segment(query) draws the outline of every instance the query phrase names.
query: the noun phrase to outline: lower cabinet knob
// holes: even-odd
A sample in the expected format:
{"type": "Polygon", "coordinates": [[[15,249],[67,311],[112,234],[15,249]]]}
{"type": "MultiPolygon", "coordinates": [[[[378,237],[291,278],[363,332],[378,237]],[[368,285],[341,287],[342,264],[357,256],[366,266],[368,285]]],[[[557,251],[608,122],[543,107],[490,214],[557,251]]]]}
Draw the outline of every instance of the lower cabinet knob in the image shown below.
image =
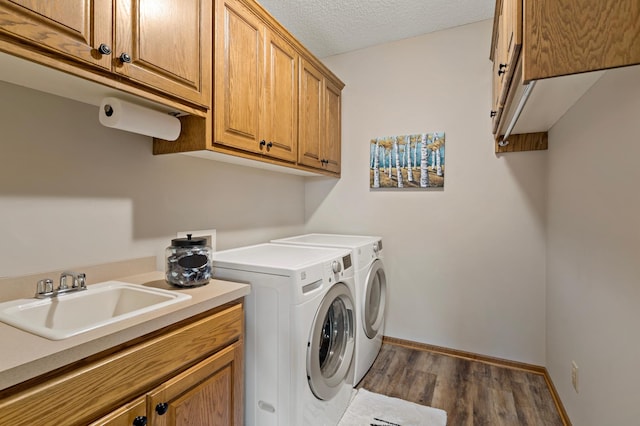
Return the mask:
{"type": "Polygon", "coordinates": [[[259,147],[264,147],[266,145],[266,141],[265,140],[261,140],[259,144],[261,146],[259,147]]]}
{"type": "Polygon", "coordinates": [[[130,55],[126,53],[122,53],[119,57],[119,58],[122,63],[131,63],[132,61],[131,57],[130,55]]]}
{"type": "Polygon", "coordinates": [[[156,405],[155,409],[158,415],[164,415],[168,410],[168,404],[166,403],[160,403],[156,405]]]}
{"type": "Polygon", "coordinates": [[[273,147],[273,143],[272,142],[268,142],[266,146],[267,146],[268,150],[269,149],[273,147]]]}
{"type": "Polygon", "coordinates": [[[497,115],[497,111],[492,110],[490,113],[490,117],[492,118],[496,116],[497,115]]]}
{"type": "Polygon", "coordinates": [[[134,420],[132,424],[134,426],[146,426],[147,424],[147,417],[145,416],[137,416],[134,420]]]}

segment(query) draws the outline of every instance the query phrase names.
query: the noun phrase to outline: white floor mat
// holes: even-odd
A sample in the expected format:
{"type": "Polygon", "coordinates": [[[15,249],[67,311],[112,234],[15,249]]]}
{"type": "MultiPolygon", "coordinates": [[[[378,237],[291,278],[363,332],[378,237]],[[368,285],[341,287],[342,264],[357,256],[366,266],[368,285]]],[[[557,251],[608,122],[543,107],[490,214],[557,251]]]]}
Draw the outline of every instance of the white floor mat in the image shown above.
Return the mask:
{"type": "Polygon", "coordinates": [[[364,389],[359,389],[341,420],[338,426],[446,426],[447,413],[443,410],[425,406],[402,400],[370,392],[364,389]]]}

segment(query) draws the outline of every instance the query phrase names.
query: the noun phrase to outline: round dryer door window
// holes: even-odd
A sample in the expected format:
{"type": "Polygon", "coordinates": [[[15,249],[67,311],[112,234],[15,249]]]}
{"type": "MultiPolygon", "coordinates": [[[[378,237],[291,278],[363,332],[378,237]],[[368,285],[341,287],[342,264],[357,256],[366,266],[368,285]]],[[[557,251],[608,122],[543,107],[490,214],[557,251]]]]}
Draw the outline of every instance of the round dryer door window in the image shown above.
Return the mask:
{"type": "Polygon", "coordinates": [[[384,312],[386,300],[386,276],[382,262],[378,259],[372,263],[372,266],[368,273],[363,301],[364,305],[362,311],[362,322],[365,334],[369,339],[373,339],[379,332],[384,322],[384,312]]]}
{"type": "Polygon", "coordinates": [[[338,393],[348,374],[354,351],[354,307],[351,293],[346,285],[342,283],[337,283],[329,290],[323,299],[316,313],[310,333],[310,337],[307,350],[307,377],[311,390],[316,397],[323,400],[328,400],[338,393]]]}

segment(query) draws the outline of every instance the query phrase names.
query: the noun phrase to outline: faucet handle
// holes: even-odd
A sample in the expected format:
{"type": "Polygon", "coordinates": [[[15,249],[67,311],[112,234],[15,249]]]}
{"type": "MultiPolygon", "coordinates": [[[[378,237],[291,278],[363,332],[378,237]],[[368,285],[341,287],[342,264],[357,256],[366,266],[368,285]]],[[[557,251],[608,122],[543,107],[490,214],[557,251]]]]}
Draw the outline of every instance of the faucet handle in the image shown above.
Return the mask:
{"type": "Polygon", "coordinates": [[[49,278],[44,278],[46,279],[42,279],[37,282],[37,286],[36,297],[42,296],[46,294],[54,292],[53,291],[53,280],[49,278]]]}
{"type": "Polygon", "coordinates": [[[80,273],[77,275],[77,279],[78,280],[74,281],[74,286],[76,283],[79,290],[83,290],[86,289],[86,274],[84,273],[80,273]]]}

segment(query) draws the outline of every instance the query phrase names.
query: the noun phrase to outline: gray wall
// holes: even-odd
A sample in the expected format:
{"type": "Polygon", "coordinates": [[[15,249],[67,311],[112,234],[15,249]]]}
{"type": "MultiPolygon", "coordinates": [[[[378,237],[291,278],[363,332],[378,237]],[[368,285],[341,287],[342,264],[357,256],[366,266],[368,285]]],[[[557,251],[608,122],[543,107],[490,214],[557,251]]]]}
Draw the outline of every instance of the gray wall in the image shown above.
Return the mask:
{"type": "Polygon", "coordinates": [[[574,425],[589,426],[639,424],[640,414],[637,362],[640,357],[640,342],[637,330],[640,323],[640,194],[638,187],[640,180],[640,66],[608,71],[594,86],[550,131],[549,152],[548,220],[547,247],[547,366],[574,425]],[[571,386],[571,361],[576,361],[579,368],[579,394],[571,386]]]}
{"type": "Polygon", "coordinates": [[[179,231],[216,229],[218,249],[250,244],[300,232],[304,224],[304,178],[180,155],[153,156],[151,138],[104,127],[99,124],[97,107],[0,82],[0,276],[13,276],[151,255],[164,257],[164,249],[179,231]]]}
{"type": "Polygon", "coordinates": [[[347,84],[343,94],[343,169],[341,181],[314,179],[306,184],[306,230],[382,235],[387,252],[386,267],[390,286],[386,335],[540,365],[545,363],[545,232],[546,152],[533,152],[497,157],[493,151],[489,114],[491,99],[491,63],[488,57],[492,22],[482,22],[328,58],[324,61],[347,84]],[[369,189],[369,143],[372,138],[434,131],[446,131],[446,173],[444,191],[373,191],[369,189]]]}

